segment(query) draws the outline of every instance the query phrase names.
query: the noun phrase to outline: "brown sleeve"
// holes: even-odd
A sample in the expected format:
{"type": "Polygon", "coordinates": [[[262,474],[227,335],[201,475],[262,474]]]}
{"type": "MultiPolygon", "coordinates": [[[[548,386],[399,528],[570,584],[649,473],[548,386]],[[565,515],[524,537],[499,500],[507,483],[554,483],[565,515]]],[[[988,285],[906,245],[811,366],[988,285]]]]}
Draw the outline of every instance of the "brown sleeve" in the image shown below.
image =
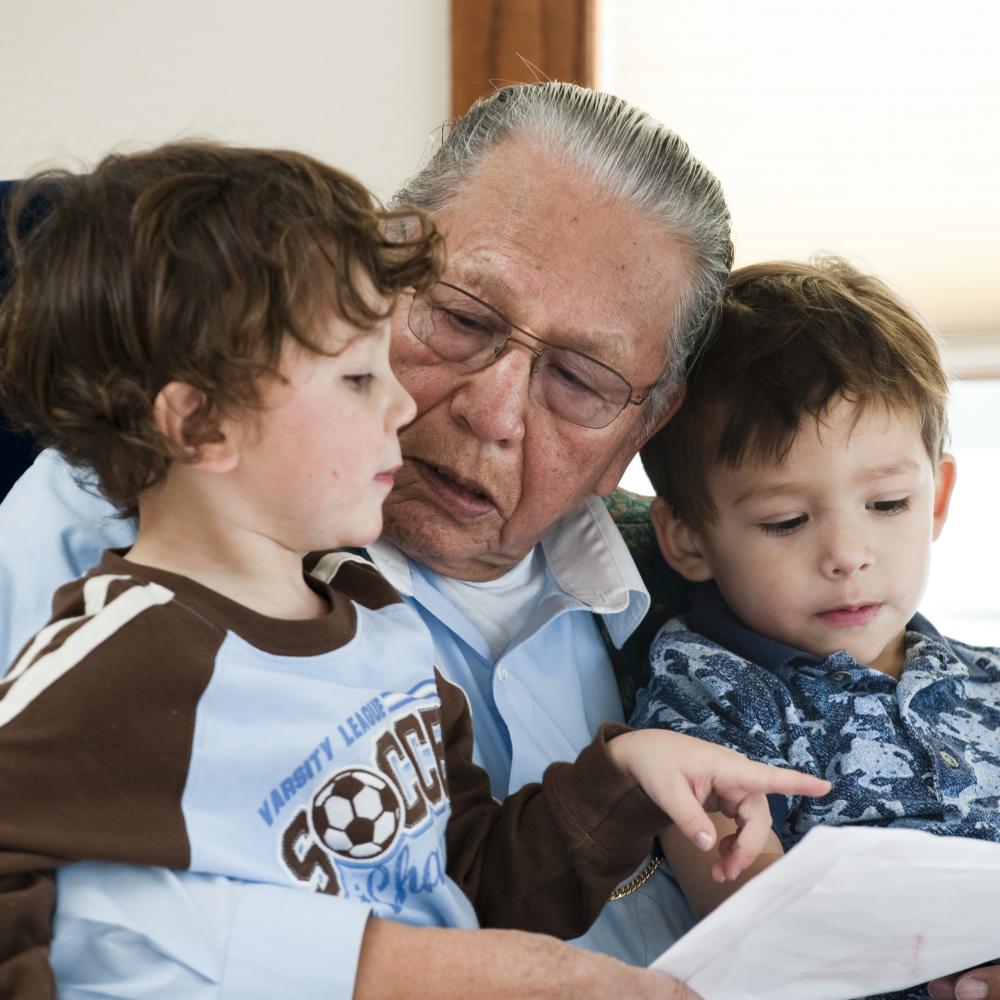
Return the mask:
{"type": "Polygon", "coordinates": [[[51,939],[51,917],[55,896],[51,873],[42,871],[30,871],[14,874],[0,874],[0,996],[14,1000],[56,1000],[56,987],[48,958],[51,939]]]}
{"type": "Polygon", "coordinates": [[[442,703],[442,731],[452,812],[447,829],[448,873],[472,900],[483,926],[538,931],[569,939],[582,933],[590,926],[615,886],[632,873],[651,849],[654,836],[669,820],[636,783],[612,764],[606,744],[628,727],[605,724],[573,764],[555,763],[546,769],[541,783],[528,784],[500,804],[491,797],[488,774],[472,761],[472,724],[465,693],[438,675],[438,688],[442,703]]]}
{"type": "Polygon", "coordinates": [[[221,638],[218,631],[173,602],[147,607],[131,620],[116,626],[114,614],[94,645],[102,613],[135,582],[123,581],[112,584],[104,610],[84,616],[82,599],[68,587],[55,605],[65,617],[79,619],[65,624],[27,661],[17,664],[0,683],[0,925],[0,998],[55,997],[55,989],[48,961],[54,893],[51,869],[81,859],[186,868],[191,856],[180,804],[190,759],[196,707],[208,681],[221,638]]]}

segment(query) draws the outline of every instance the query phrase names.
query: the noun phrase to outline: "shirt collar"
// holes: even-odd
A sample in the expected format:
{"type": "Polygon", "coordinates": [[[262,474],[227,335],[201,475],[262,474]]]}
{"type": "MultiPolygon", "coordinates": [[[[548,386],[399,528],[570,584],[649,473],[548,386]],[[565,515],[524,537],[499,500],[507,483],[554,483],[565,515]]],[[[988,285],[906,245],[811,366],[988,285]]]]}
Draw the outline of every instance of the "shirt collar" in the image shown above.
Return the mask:
{"type": "MultiPolygon", "coordinates": [[[[649,609],[650,597],[625,543],[600,497],[591,496],[579,507],[559,520],[542,539],[541,544],[549,569],[560,588],[594,612],[603,616],[612,641],[620,647],[643,619],[649,609]]],[[[414,583],[409,560],[400,550],[383,538],[368,546],[368,554],[382,575],[404,596],[414,596],[414,583]]]]}
{"type": "MultiPolygon", "coordinates": [[[[826,659],[795,648],[757,633],[743,625],[729,607],[714,581],[709,581],[696,587],[691,612],[685,617],[688,628],[719,644],[743,659],[772,668],[785,667],[793,660],[817,664],[826,659]]],[[[918,613],[908,623],[906,631],[916,633],[940,643],[952,657],[962,662],[975,677],[985,672],[975,664],[973,658],[951,645],[924,616],[918,613]]]]}
{"type": "Polygon", "coordinates": [[[714,581],[709,581],[698,586],[694,593],[691,611],[686,617],[688,627],[746,660],[773,668],[786,665],[792,659],[806,658],[811,662],[819,662],[820,658],[759,634],[743,625],[729,607],[714,581]]]}
{"type": "Polygon", "coordinates": [[[602,616],[609,635],[616,647],[620,648],[647,614],[650,606],[650,597],[628,548],[600,497],[592,495],[583,504],[556,523],[541,543],[551,573],[562,590],[602,616]]]}
{"type": "Polygon", "coordinates": [[[917,613],[907,626],[907,631],[913,631],[942,645],[949,654],[966,668],[970,677],[987,680],[992,678],[992,674],[977,663],[975,655],[969,650],[958,644],[954,644],[945,637],[922,615],[917,613]]]}
{"type": "Polygon", "coordinates": [[[414,586],[409,561],[405,555],[395,546],[382,537],[367,546],[367,554],[378,570],[401,595],[408,597],[412,597],[414,593],[414,586]]]}

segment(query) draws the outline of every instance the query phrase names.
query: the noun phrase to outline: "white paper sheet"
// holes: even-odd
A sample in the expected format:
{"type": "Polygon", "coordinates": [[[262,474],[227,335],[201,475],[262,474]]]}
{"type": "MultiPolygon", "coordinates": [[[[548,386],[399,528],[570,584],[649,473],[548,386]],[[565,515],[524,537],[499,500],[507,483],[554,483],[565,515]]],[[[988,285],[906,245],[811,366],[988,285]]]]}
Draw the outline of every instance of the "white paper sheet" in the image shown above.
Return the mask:
{"type": "Polygon", "coordinates": [[[903,988],[1000,958],[1000,844],[964,838],[941,837],[909,829],[815,827],[783,860],[772,865],[727,900],[655,961],[653,967],[679,978],[708,1000],[847,1000],[903,988]]]}

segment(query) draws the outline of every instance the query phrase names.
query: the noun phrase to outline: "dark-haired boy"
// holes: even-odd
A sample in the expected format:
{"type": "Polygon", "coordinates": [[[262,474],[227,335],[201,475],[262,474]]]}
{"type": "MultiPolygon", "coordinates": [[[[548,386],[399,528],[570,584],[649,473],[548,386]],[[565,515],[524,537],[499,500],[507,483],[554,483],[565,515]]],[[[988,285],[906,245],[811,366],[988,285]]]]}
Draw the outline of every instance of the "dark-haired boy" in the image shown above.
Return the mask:
{"type": "MultiPolygon", "coordinates": [[[[682,412],[642,450],[644,464],[658,495],[651,514],[666,562],[700,586],[690,613],[663,626],[650,649],[652,679],[639,695],[632,725],[671,728],[737,749],[757,760],[791,765],[830,780],[834,790],[821,800],[773,799],[775,837],[754,867],[733,883],[707,879],[703,863],[668,831],[662,839],[673,869],[696,913],[705,913],[818,824],[913,827],[937,833],[1000,840],[1000,652],[944,639],[917,610],[928,577],[930,546],[943,527],[955,478],[955,460],[945,452],[947,382],[934,336],[882,284],[835,259],[813,266],[777,262],[744,268],[731,276],[716,335],[693,370],[682,412]]],[[[729,820],[715,816],[720,835],[728,831],[729,820]]]]}
{"type": "Polygon", "coordinates": [[[735,874],[759,848],[767,828],[761,787],[822,791],[823,782],[765,768],[675,734],[603,732],[572,766],[555,765],[544,780],[497,806],[471,756],[471,724],[464,694],[435,671],[432,642],[421,623],[374,570],[336,552],[314,556],[303,573],[306,552],[369,544],[381,530],[381,508],[400,463],[397,433],[415,409],[389,368],[387,317],[398,292],[429,287],[441,268],[441,240],[421,213],[381,213],[360,184],[301,154],[181,144],[100,163],[91,175],[49,174],[25,185],[14,214],[42,184],[53,208],[25,241],[14,239],[14,282],[0,309],[0,355],[5,407],[97,480],[104,495],[123,511],[138,511],[138,536],[128,552],[108,552],[94,571],[56,594],[54,619],[24,650],[0,685],[0,994],[37,997],[55,992],[47,957],[54,868],[59,882],[53,961],[61,995],[260,997],[350,995],[359,961],[377,969],[396,957],[372,916],[424,927],[475,928],[478,921],[578,934],[614,887],[645,855],[661,813],[643,787],[707,847],[715,838],[698,801],[740,808],[747,824],[722,850],[718,873],[735,874]],[[156,904],[182,880],[205,948],[192,953],[190,927],[174,930],[156,904]],[[231,893],[229,913],[205,912],[197,899],[221,878],[231,893]],[[147,938],[133,918],[156,930],[147,938]]]}

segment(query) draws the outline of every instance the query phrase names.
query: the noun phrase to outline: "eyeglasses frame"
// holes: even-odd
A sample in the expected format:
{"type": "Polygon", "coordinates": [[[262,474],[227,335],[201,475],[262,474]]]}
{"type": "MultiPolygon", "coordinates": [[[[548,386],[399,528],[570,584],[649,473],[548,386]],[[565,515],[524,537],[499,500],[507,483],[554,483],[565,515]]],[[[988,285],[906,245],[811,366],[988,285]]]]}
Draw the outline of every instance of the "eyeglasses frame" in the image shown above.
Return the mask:
{"type": "MultiPolygon", "coordinates": [[[[434,285],[441,285],[469,298],[493,314],[507,326],[508,333],[504,341],[493,350],[493,357],[476,370],[483,370],[491,365],[507,351],[511,342],[526,348],[539,359],[546,350],[560,350],[576,354],[599,366],[621,380],[627,389],[627,396],[620,408],[602,427],[610,426],[625,409],[629,405],[643,405],[662,379],[651,384],[648,390],[642,394],[633,394],[633,387],[630,381],[620,372],[601,361],[582,351],[557,345],[538,336],[525,328],[514,323],[492,305],[465,289],[450,282],[439,280],[434,285]],[[514,330],[531,341],[544,346],[540,349],[533,344],[514,337],[514,330]]],[[[410,311],[419,297],[415,296],[410,311]]],[[[407,324],[413,333],[409,321],[409,310],[407,324]]]]}

